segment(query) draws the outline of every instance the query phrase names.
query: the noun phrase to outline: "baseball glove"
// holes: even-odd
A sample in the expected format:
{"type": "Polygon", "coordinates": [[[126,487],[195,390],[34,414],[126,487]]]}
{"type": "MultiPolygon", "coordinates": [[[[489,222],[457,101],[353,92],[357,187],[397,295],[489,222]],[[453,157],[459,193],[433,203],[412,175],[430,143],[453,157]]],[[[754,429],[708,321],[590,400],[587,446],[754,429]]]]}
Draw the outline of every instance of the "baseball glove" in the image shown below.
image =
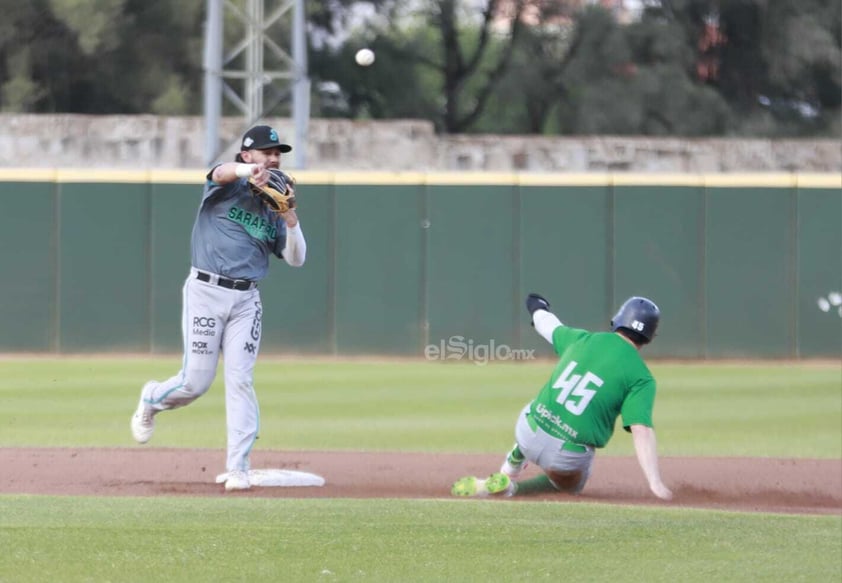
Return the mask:
{"type": "Polygon", "coordinates": [[[295,208],[294,185],[294,179],[277,169],[269,169],[270,177],[268,184],[262,187],[257,186],[253,181],[253,178],[249,178],[249,185],[253,194],[259,198],[273,211],[279,214],[285,213],[291,209],[295,208]]]}

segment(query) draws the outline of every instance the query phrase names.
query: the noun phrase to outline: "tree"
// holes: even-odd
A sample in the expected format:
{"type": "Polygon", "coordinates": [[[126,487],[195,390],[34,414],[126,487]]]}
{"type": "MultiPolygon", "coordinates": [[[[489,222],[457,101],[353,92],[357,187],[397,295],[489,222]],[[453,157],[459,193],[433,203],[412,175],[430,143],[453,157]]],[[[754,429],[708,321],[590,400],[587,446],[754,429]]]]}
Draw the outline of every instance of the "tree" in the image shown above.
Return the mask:
{"type": "Polygon", "coordinates": [[[564,56],[545,63],[542,50],[530,49],[539,58],[512,69],[505,85],[522,88],[529,112],[538,112],[530,118],[530,130],[547,129],[552,94],[559,96],[554,103],[559,120],[556,131],[579,133],[626,133],[688,135],[821,133],[836,119],[835,132],[839,134],[840,76],[840,6],[838,2],[783,0],[665,0],[651,3],[641,20],[624,26],[596,7],[575,14],[572,35],[564,56]]]}
{"type": "Polygon", "coordinates": [[[204,4],[203,0],[181,0],[177,2],[151,2],[143,0],[32,0],[28,2],[0,0],[4,17],[0,26],[0,91],[0,107],[6,111],[102,113],[138,113],[149,112],[175,114],[195,113],[201,109],[201,56],[204,4]]]}
{"type": "MultiPolygon", "coordinates": [[[[52,47],[59,47],[67,41],[67,32],[51,15],[43,0],[22,3],[11,0],[0,0],[0,10],[4,16],[0,21],[0,91],[0,109],[9,112],[30,112],[38,110],[38,104],[53,99],[51,80],[41,75],[42,62],[52,51],[52,47]]],[[[62,70],[62,59],[53,62],[58,65],[57,69],[62,70]]]]}
{"type": "MultiPolygon", "coordinates": [[[[509,119],[503,113],[514,110],[526,112],[527,133],[685,135],[708,135],[720,133],[727,125],[728,108],[723,99],[693,76],[695,52],[681,28],[659,19],[648,18],[629,24],[622,24],[603,8],[595,6],[567,14],[566,20],[550,13],[541,14],[538,24],[525,31],[515,56],[515,62],[502,85],[502,94],[488,113],[498,119],[509,119]]],[[[481,120],[480,127],[487,130],[493,121],[490,117],[481,120]]]]}
{"type": "Polygon", "coordinates": [[[842,89],[840,78],[842,40],[840,2],[823,0],[662,0],[660,9],[654,9],[653,14],[681,26],[692,40],[702,39],[704,28],[713,26],[721,33],[721,40],[713,52],[717,62],[716,74],[707,79],[707,83],[725,98],[743,121],[738,131],[756,134],[818,133],[834,116],[838,119],[842,89]]]}
{"type": "MultiPolygon", "coordinates": [[[[341,41],[341,34],[354,26],[354,18],[357,13],[360,4],[359,0],[308,0],[307,5],[307,22],[311,30],[316,32],[315,45],[320,45],[330,39],[341,41]]],[[[380,14],[386,17],[393,13],[395,7],[390,0],[369,0],[365,3],[370,9],[370,14],[380,14]]]]}
{"type": "Polygon", "coordinates": [[[497,16],[498,0],[488,0],[482,13],[478,37],[471,47],[460,42],[461,24],[455,0],[440,0],[431,4],[432,21],[438,28],[443,48],[440,60],[425,59],[426,64],[443,73],[444,110],[442,124],[447,133],[458,133],[466,130],[476,121],[508,66],[522,26],[521,17],[524,6],[524,0],[514,0],[513,12],[510,16],[510,33],[508,39],[492,62],[482,67],[484,58],[491,45],[489,41],[492,31],[493,19],[497,16]],[[481,76],[485,79],[469,99],[465,88],[472,76],[481,76]]]}
{"type": "Polygon", "coordinates": [[[563,80],[564,73],[577,49],[577,40],[574,8],[570,2],[547,2],[532,2],[524,8],[524,18],[527,22],[520,32],[519,42],[515,45],[510,66],[489,101],[489,105],[474,127],[474,131],[498,133],[542,133],[549,131],[548,122],[559,101],[566,98],[567,89],[563,80]]]}
{"type": "MultiPolygon", "coordinates": [[[[640,22],[620,23],[598,5],[583,9],[581,0],[307,0],[311,74],[315,87],[312,115],[377,118],[419,118],[432,120],[442,132],[692,135],[840,135],[842,16],[838,0],[651,0],[640,22]],[[355,50],[368,45],[377,53],[376,65],[363,69],[352,61],[355,50]]],[[[0,110],[18,112],[200,114],[203,83],[202,55],[205,0],[0,0],[0,110]]],[[[289,21],[275,23],[270,33],[281,39],[289,37],[289,21]]],[[[236,19],[225,22],[230,42],[243,31],[236,19]]],[[[244,7],[246,0],[228,0],[232,5],[244,7]]]]}
{"type": "MultiPolygon", "coordinates": [[[[507,5],[509,12],[501,19],[501,0],[488,0],[476,10],[466,0],[420,0],[411,6],[393,0],[378,3],[381,13],[392,16],[358,31],[351,41],[354,50],[360,46],[373,43],[378,55],[378,66],[372,70],[384,70],[384,59],[397,74],[389,79],[396,86],[394,91],[387,87],[373,87],[377,73],[367,71],[365,92],[350,86],[351,102],[356,94],[377,117],[377,110],[388,117],[407,110],[396,97],[408,98],[421,115],[430,115],[439,130],[450,133],[462,132],[471,128],[483,111],[506,70],[523,26],[520,17],[528,0],[511,0],[507,5]],[[422,81],[436,84],[430,87],[429,96],[420,98],[417,91],[406,92],[422,81]],[[508,30],[501,33],[500,26],[508,30]]],[[[337,63],[336,59],[316,57],[316,75],[325,81],[330,76],[356,77],[352,74],[328,73],[329,62],[337,63]]],[[[335,52],[346,63],[353,62],[340,50],[335,52]]],[[[322,56],[331,51],[321,51],[322,56]]]]}

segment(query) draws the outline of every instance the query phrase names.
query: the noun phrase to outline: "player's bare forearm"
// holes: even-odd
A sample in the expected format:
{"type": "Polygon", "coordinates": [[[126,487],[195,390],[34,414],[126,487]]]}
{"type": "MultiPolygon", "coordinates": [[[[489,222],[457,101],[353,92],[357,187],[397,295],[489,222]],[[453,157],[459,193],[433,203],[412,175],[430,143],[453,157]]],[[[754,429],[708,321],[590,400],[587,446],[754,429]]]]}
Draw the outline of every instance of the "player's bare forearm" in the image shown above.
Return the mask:
{"type": "Polygon", "coordinates": [[[672,499],[672,493],[663,482],[660,473],[658,461],[656,438],[653,428],[642,425],[631,425],[631,431],[638,462],[648,482],[651,491],[659,498],[664,500],[668,500],[672,499]]]}
{"type": "Polygon", "coordinates": [[[247,164],[235,162],[226,162],[217,166],[213,169],[212,178],[215,183],[220,184],[227,184],[243,178],[251,178],[257,186],[264,186],[269,181],[269,173],[266,167],[262,164],[247,164]]]}
{"type": "Polygon", "coordinates": [[[281,214],[288,228],[292,228],[298,226],[298,220],[297,215],[294,209],[290,209],[290,210],[286,212],[281,214]]]}

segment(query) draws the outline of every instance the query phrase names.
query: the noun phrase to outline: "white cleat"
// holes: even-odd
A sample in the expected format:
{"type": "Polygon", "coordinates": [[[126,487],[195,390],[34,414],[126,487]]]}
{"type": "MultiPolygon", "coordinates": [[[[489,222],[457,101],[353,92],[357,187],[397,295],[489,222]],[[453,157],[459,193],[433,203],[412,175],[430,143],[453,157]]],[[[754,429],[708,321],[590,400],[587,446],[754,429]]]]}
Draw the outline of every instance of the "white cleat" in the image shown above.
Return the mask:
{"type": "Polygon", "coordinates": [[[244,471],[233,471],[228,473],[227,478],[225,481],[225,491],[238,491],[250,489],[251,485],[249,481],[248,473],[244,471]]]}
{"type": "Polygon", "coordinates": [[[155,410],[145,402],[146,388],[155,381],[149,381],[143,387],[137,409],[131,419],[131,429],[133,437],[137,443],[144,444],[150,440],[154,431],[155,423],[154,418],[155,410]]]}

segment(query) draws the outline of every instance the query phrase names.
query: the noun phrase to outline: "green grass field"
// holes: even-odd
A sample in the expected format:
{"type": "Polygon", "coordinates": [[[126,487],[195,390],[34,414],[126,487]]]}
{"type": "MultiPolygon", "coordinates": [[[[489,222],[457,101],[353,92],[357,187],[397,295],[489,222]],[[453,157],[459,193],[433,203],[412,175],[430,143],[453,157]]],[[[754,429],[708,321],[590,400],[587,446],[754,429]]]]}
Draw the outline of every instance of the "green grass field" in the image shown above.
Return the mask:
{"type": "MultiPolygon", "coordinates": [[[[793,516],[590,504],[447,500],[359,500],[226,498],[88,498],[0,495],[0,581],[478,581],[482,580],[651,581],[836,581],[842,579],[842,516],[793,516]]],[[[302,361],[261,358],[256,377],[261,407],[261,449],[307,449],[502,452],[511,444],[514,417],[549,375],[552,362],[476,364],[467,363],[302,361]]],[[[657,364],[650,365],[660,385],[655,417],[661,455],[744,456],[842,458],[842,368],[839,363],[657,364]]],[[[176,373],[178,358],[6,358],[0,362],[0,443],[3,447],[24,446],[120,447],[133,445],[127,426],[143,381],[176,373]]],[[[206,396],[158,425],[154,446],[224,448],[223,388],[218,381],[206,396]]],[[[632,455],[631,439],[619,431],[602,455],[632,455]]]]}

